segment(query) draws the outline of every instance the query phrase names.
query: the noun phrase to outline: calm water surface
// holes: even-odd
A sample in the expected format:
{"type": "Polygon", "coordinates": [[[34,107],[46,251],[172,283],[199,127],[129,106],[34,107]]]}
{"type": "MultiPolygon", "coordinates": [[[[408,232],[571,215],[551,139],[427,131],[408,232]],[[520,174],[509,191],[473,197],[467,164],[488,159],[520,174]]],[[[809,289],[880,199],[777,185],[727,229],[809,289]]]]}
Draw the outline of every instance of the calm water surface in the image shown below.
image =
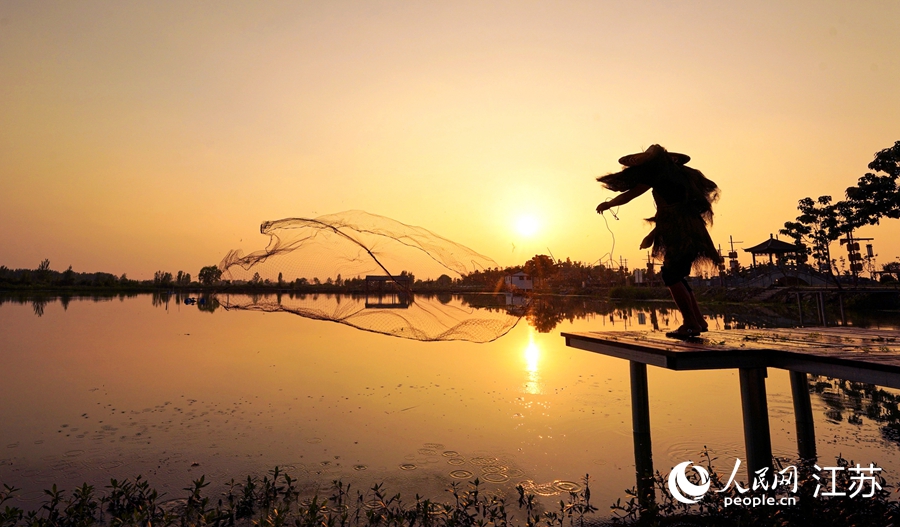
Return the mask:
{"type": "MultiPolygon", "coordinates": [[[[148,295],[102,301],[49,302],[39,310],[29,302],[0,304],[0,481],[21,488],[22,503],[39,504],[43,489],[55,483],[68,490],[85,481],[102,488],[110,478],[131,478],[139,474],[174,497],[201,473],[219,484],[263,473],[277,465],[307,482],[325,485],[338,478],[366,487],[384,480],[388,488],[411,499],[417,493],[440,498],[449,482],[477,478],[506,493],[520,483],[539,495],[553,496],[577,488],[585,473],[591,474],[593,501],[603,509],[634,485],[628,362],[565,347],[559,331],[650,329],[653,310],[662,329],[679,325],[675,315],[661,304],[576,316],[547,329],[549,323],[524,319],[503,337],[483,345],[464,342],[420,342],[362,331],[343,325],[286,314],[219,309],[212,313],[174,302],[156,306],[148,295]]],[[[696,459],[705,445],[721,460],[715,465],[729,471],[736,456],[745,459],[737,372],[729,371],[675,372],[649,367],[654,466],[663,473],[679,462],[696,459]]],[[[837,455],[883,466],[889,483],[900,479],[900,448],[880,424],[865,418],[851,425],[846,399],[827,390],[812,397],[820,459],[828,463],[837,455]]],[[[771,368],[767,383],[773,450],[778,457],[796,458],[796,444],[788,374],[771,368]]],[[[714,327],[736,323],[721,316],[710,321],[714,327]]],[[[778,320],[779,314],[753,315],[778,320]]]]}

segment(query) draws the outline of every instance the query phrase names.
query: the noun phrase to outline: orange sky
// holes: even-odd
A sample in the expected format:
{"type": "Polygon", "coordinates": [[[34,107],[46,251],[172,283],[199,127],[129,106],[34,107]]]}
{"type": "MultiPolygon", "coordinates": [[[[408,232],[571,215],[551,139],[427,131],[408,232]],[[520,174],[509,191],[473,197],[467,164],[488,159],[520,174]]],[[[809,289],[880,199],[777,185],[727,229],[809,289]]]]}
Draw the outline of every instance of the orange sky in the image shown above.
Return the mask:
{"type": "MultiPolygon", "coordinates": [[[[723,5],[719,2],[242,2],[63,3],[5,1],[0,12],[0,265],[34,268],[45,257],[54,269],[101,270],[147,279],[158,269],[192,272],[219,261],[229,249],[257,250],[266,244],[258,229],[260,221],[360,209],[431,229],[509,266],[542,252],[592,263],[610,251],[611,239],[594,207],[608,196],[593,178],[618,169],[617,158],[655,143],[692,155],[692,163],[723,188],[712,238],[724,246],[730,234],[752,246],[797,216],[796,201],[828,193],[837,198],[864,173],[874,154],[900,140],[900,43],[898,2],[759,2],[723,5]],[[519,217],[534,216],[539,230],[528,238],[515,229],[519,217]]],[[[640,220],[654,213],[649,195],[620,210],[620,221],[611,220],[618,258],[646,259],[637,247],[649,227],[640,220]]],[[[880,263],[900,256],[900,220],[860,232],[874,237],[880,263]]]]}

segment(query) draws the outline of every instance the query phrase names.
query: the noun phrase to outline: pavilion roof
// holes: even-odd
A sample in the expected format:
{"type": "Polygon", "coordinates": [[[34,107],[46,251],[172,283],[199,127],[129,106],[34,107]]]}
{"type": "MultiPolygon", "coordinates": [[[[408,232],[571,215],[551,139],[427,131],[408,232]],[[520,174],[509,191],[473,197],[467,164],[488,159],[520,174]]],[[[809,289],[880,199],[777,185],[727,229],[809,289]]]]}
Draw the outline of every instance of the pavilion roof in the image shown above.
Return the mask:
{"type": "Polygon", "coordinates": [[[798,252],[798,246],[792,243],[789,243],[770,237],[770,239],[753,247],[745,248],[744,251],[756,254],[780,254],[794,252],[798,252]]]}

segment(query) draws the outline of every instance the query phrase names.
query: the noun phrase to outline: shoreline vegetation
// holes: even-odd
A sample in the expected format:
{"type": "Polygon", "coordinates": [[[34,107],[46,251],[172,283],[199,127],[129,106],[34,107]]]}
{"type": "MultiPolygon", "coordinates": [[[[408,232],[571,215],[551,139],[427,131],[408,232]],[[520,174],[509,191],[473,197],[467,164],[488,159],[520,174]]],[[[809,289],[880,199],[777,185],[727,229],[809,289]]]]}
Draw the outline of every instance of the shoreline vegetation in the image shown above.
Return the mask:
{"type": "MultiPolygon", "coordinates": [[[[238,294],[365,294],[380,295],[403,293],[432,294],[511,293],[538,296],[585,296],[615,300],[670,300],[670,295],[651,265],[632,274],[626,269],[556,260],[544,255],[537,255],[523,265],[477,271],[455,279],[445,274],[435,279],[416,279],[412,273],[402,270],[396,278],[410,288],[405,292],[396,283],[381,283],[379,288],[368,291],[365,277],[343,278],[339,275],[321,280],[317,277],[285,279],[281,273],[276,280],[264,279],[257,274],[249,281],[223,279],[221,270],[212,265],[201,269],[196,280],[189,273],[157,271],[152,280],[136,280],[104,272],[74,272],[71,266],[63,272],[51,270],[49,260],[44,260],[34,269],[12,269],[0,265],[0,295],[20,295],[24,294],[65,296],[137,294],[148,293],[195,294],[225,293],[238,294]],[[507,278],[523,272],[531,287],[526,292],[511,285],[507,278]]],[[[785,279],[766,286],[755,285],[745,277],[770,272],[784,273],[784,266],[765,265],[708,278],[692,277],[700,303],[784,303],[794,299],[794,291],[826,291],[830,294],[839,293],[850,298],[852,303],[875,309],[892,309],[900,307],[900,283],[890,274],[882,274],[880,282],[868,280],[846,280],[843,288],[834,283],[816,287],[785,279]]]]}
{"type": "MultiPolygon", "coordinates": [[[[750,486],[742,481],[734,486],[713,468],[714,456],[703,450],[700,464],[709,475],[710,488],[720,490],[705,493],[694,506],[676,501],[667,490],[668,476],[656,471],[653,480],[655,499],[642,501],[634,488],[625,490],[626,501],[619,499],[602,510],[591,503],[590,478],[586,474],[581,488],[554,502],[528,493],[520,483],[511,500],[508,492],[483,487],[478,478],[467,483],[451,482],[444,499],[416,495],[413,502],[378,483],[363,491],[336,479],[328,489],[294,478],[277,467],[263,476],[249,476],[240,481],[225,482],[219,495],[209,489],[211,482],[201,475],[175,497],[157,491],[142,477],[121,481],[112,478],[103,492],[86,483],[68,493],[54,485],[44,491],[43,503],[31,510],[12,505],[18,489],[0,482],[0,527],[188,526],[345,527],[506,527],[513,526],[536,527],[667,526],[834,526],[893,525],[900,512],[900,503],[891,499],[892,487],[878,474],[872,479],[870,492],[838,495],[819,495],[821,484],[816,460],[800,460],[791,465],[776,458],[773,470],[795,474],[790,486],[768,489],[767,497],[793,498],[794,504],[738,506],[750,486]]],[[[838,488],[852,488],[855,483],[848,470],[855,462],[836,458],[838,488]]]]}

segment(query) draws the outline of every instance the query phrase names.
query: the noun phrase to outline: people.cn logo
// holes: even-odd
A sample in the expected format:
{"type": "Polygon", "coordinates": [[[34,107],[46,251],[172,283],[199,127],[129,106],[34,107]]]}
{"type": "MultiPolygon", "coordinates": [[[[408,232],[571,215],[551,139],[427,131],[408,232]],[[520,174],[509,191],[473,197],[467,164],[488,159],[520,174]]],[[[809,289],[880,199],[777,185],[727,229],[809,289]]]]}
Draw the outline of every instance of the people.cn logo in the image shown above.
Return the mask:
{"type": "Polygon", "coordinates": [[[693,466],[693,470],[698,474],[701,483],[697,485],[688,480],[686,472],[687,468],[692,465],[692,461],[686,461],[675,466],[670,473],[668,479],[668,488],[673,497],[679,502],[687,504],[694,504],[699,502],[702,497],[709,489],[711,484],[709,474],[707,470],[700,466],[693,466]]]}

